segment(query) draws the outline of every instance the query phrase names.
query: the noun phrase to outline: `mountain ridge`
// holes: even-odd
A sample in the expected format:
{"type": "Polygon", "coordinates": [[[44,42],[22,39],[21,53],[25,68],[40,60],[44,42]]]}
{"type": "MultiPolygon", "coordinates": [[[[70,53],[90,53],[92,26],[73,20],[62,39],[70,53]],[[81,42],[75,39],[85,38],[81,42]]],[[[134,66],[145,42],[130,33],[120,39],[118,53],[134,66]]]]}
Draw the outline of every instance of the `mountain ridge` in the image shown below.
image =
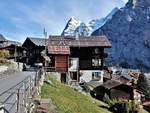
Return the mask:
{"type": "Polygon", "coordinates": [[[67,23],[67,24],[63,31],[61,35],[66,36],[70,35],[71,36],[75,36],[77,34],[81,36],[90,36],[92,33],[93,32],[98,29],[98,28],[102,26],[109,20],[110,20],[115,13],[115,12],[119,10],[116,6],[107,16],[99,19],[95,19],[90,21],[89,23],[85,23],[75,18],[76,17],[71,17],[67,23]]]}
{"type": "MultiPolygon", "coordinates": [[[[113,11],[109,14],[112,14],[111,18],[108,19],[107,15],[106,17],[106,21],[104,22],[104,18],[96,20],[92,20],[91,22],[91,26],[95,24],[97,25],[95,31],[94,29],[89,27],[90,25],[84,23],[80,21],[78,25],[79,26],[74,27],[74,31],[73,29],[71,35],[77,35],[75,34],[90,36],[90,35],[94,36],[101,35],[106,35],[112,44],[112,48],[110,49],[106,49],[106,51],[109,55],[108,54],[108,58],[106,58],[106,64],[109,65],[119,65],[123,67],[130,68],[134,68],[139,69],[143,68],[147,71],[150,67],[150,0],[129,0],[124,7],[117,10],[112,13],[113,11]],[[99,23],[101,24],[96,24],[99,23]]],[[[67,27],[68,31],[70,30],[69,26],[68,28],[67,27]]],[[[65,32],[65,34],[61,33],[66,36],[65,32]]],[[[70,35],[69,33],[66,35],[70,35]]]]}
{"type": "Polygon", "coordinates": [[[106,22],[106,24],[92,33],[92,35],[106,35],[111,42],[112,44],[112,48],[106,51],[109,53],[109,58],[105,60],[107,64],[117,64],[125,66],[125,67],[136,68],[140,69],[143,68],[147,70],[150,68],[150,1],[146,0],[140,1],[142,0],[129,0],[125,7],[115,13],[112,19],[106,22]]]}

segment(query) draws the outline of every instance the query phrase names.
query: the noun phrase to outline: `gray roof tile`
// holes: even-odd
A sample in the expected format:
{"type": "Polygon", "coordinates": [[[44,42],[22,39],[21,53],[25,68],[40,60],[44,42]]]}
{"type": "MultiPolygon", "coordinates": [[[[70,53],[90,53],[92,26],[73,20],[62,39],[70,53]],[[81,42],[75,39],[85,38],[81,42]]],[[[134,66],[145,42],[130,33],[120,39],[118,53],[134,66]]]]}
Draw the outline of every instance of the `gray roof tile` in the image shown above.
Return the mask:
{"type": "Polygon", "coordinates": [[[45,40],[44,38],[40,38],[28,37],[28,39],[30,39],[35,45],[40,46],[45,46],[45,42],[47,44],[48,43],[48,39],[45,40]]]}

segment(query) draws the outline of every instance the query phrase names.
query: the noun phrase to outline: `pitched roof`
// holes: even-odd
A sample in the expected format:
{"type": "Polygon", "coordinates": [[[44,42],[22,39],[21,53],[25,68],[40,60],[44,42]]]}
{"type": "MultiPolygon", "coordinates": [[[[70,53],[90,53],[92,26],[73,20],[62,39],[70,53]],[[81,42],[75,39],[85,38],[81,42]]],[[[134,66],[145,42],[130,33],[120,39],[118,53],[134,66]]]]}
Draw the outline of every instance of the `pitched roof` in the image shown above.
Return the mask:
{"type": "Polygon", "coordinates": [[[50,46],[54,46],[58,45],[56,46],[64,45],[72,47],[104,47],[108,48],[111,47],[111,43],[109,41],[106,37],[107,36],[85,36],[87,37],[83,36],[80,36],[76,38],[75,36],[50,36],[49,38],[48,45],[50,46]]]}
{"type": "Polygon", "coordinates": [[[45,38],[37,38],[31,37],[27,37],[27,39],[28,39],[34,43],[35,45],[40,46],[46,46],[46,45],[48,41],[48,39],[45,40],[45,38]]]}
{"type": "Polygon", "coordinates": [[[91,81],[86,83],[87,85],[90,89],[91,90],[92,90],[97,87],[101,85],[102,85],[102,83],[98,81],[91,81]]]}
{"type": "Polygon", "coordinates": [[[7,42],[7,46],[11,45],[22,46],[22,43],[15,41],[8,40],[7,42]]]}
{"type": "Polygon", "coordinates": [[[0,48],[3,48],[8,47],[13,45],[18,46],[20,46],[21,48],[22,44],[20,42],[8,40],[5,39],[5,41],[3,40],[4,41],[0,40],[2,42],[4,42],[0,44],[0,48]],[[5,42],[7,43],[4,43],[5,42]]]}
{"type": "Polygon", "coordinates": [[[26,49],[23,47],[18,45],[12,44],[8,45],[7,45],[3,47],[0,47],[0,49],[13,48],[14,48],[17,47],[15,48],[26,49]]]}
{"type": "Polygon", "coordinates": [[[114,80],[116,80],[120,81],[122,83],[126,84],[130,82],[130,81],[132,81],[127,78],[123,76],[119,76],[119,77],[114,80]]]}
{"type": "Polygon", "coordinates": [[[114,80],[109,80],[102,85],[100,85],[106,88],[109,89],[113,88],[122,84],[121,82],[114,80]]]}
{"type": "Polygon", "coordinates": [[[139,75],[140,77],[140,72],[136,70],[130,70],[128,73],[128,75],[136,79],[138,79],[139,75]]]}

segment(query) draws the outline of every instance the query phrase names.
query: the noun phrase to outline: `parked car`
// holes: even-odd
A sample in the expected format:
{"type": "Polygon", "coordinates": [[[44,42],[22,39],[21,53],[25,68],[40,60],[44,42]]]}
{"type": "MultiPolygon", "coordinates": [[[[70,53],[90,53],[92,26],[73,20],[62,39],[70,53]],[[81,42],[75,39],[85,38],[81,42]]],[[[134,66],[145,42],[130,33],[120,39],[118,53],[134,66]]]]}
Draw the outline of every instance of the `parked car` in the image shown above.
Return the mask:
{"type": "Polygon", "coordinates": [[[43,64],[41,63],[34,63],[33,67],[42,68],[43,66],[43,64]]]}

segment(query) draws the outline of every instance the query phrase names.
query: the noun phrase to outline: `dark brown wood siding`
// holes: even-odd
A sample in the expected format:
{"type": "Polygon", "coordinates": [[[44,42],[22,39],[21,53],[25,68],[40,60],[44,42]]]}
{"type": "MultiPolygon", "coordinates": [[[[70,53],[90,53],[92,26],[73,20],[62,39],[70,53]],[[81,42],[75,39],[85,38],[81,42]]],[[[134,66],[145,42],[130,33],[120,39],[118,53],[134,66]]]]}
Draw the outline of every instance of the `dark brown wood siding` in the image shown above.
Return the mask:
{"type": "Polygon", "coordinates": [[[81,47],[79,48],[71,47],[70,50],[71,52],[70,57],[74,58],[78,57],[76,58],[79,58],[79,66],[80,70],[99,70],[103,69],[103,65],[104,59],[103,61],[104,57],[104,48],[98,47],[81,47]],[[94,59],[100,59],[101,61],[101,65],[97,66],[93,66],[92,64],[92,60],[94,59]],[[96,54],[95,51],[95,48],[96,48],[100,51],[96,54]]]}
{"type": "Polygon", "coordinates": [[[68,70],[68,55],[59,55],[55,56],[55,67],[56,71],[61,72],[67,72],[68,70]]]}

